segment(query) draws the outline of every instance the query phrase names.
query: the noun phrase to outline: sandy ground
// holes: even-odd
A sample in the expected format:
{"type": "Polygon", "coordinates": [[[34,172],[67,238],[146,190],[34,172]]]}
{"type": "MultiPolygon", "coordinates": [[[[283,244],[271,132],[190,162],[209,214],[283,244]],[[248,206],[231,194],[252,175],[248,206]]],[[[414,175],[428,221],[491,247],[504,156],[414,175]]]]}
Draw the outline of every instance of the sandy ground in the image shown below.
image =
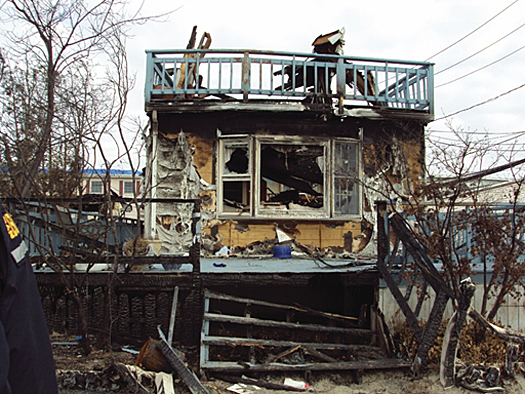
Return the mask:
{"type": "MultiPolygon", "coordinates": [[[[403,371],[376,371],[363,374],[363,379],[361,384],[350,383],[347,377],[336,374],[326,375],[317,379],[312,384],[313,391],[317,393],[346,394],[433,394],[439,393],[458,394],[473,393],[473,391],[457,387],[450,388],[445,390],[439,381],[438,373],[428,372],[422,377],[414,380],[403,371]]],[[[525,393],[525,376],[519,375],[514,382],[507,381],[504,385],[505,393],[510,394],[525,393]]],[[[226,388],[231,386],[231,383],[216,381],[216,382],[207,382],[206,387],[221,393],[231,393],[226,388]]],[[[290,391],[262,389],[252,391],[253,393],[266,394],[279,394],[290,393],[290,391]]]]}
{"type": "MultiPolygon", "coordinates": [[[[443,388],[436,373],[429,372],[417,379],[413,379],[402,371],[376,371],[363,374],[362,384],[353,384],[347,376],[336,374],[326,374],[315,379],[312,384],[311,392],[318,393],[345,394],[434,394],[440,393],[453,394],[475,393],[473,391],[457,387],[447,389],[443,388]]],[[[227,389],[234,384],[220,380],[212,379],[202,384],[211,394],[231,394],[232,392],[227,389]]],[[[525,376],[519,375],[514,382],[506,381],[502,384],[504,391],[497,393],[517,394],[525,393],[525,376]]],[[[256,389],[248,386],[244,394],[289,394],[294,391],[275,390],[262,388],[256,389]]],[[[71,390],[63,389],[58,392],[61,394],[80,394],[107,392],[104,388],[100,387],[94,390],[71,390]]],[[[175,378],[177,394],[189,393],[181,381],[175,378]]],[[[276,383],[283,383],[284,377],[271,379],[276,383]]],[[[128,393],[137,392],[131,389],[124,392],[128,393]]],[[[300,380],[300,377],[294,376],[294,380],[300,380]]],[[[125,393],[119,390],[118,392],[125,393]]]]}

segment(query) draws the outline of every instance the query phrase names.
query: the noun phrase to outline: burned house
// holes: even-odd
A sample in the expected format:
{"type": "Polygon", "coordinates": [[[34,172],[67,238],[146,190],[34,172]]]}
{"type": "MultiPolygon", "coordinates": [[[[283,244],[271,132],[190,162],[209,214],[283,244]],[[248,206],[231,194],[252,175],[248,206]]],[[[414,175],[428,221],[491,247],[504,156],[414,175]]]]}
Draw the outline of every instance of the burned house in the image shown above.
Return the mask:
{"type": "Polygon", "coordinates": [[[366,346],[383,344],[377,307],[378,282],[375,202],[393,195],[406,196],[422,181],[424,161],[424,126],[433,119],[433,68],[431,63],[343,56],[344,29],[315,38],[312,53],[294,53],[256,50],[211,50],[211,37],[206,32],[197,46],[195,29],[186,50],[171,51],[147,51],[147,74],[145,90],[145,109],[150,119],[144,192],[150,202],[145,209],[144,239],[159,240],[159,254],[176,260],[192,253],[191,245],[199,244],[200,260],[191,269],[204,296],[202,334],[196,333],[201,344],[200,365],[204,371],[233,371],[249,367],[253,370],[301,370],[292,363],[276,364],[258,362],[260,358],[277,362],[285,357],[286,349],[301,349],[318,361],[309,363],[307,369],[363,369],[365,364],[351,366],[351,358],[319,353],[322,349],[363,351],[373,354],[366,346]],[[293,335],[284,332],[298,324],[303,313],[303,331],[293,335]],[[255,353],[264,347],[274,348],[263,356],[255,353]],[[319,336],[316,347],[306,334],[319,336]]]}

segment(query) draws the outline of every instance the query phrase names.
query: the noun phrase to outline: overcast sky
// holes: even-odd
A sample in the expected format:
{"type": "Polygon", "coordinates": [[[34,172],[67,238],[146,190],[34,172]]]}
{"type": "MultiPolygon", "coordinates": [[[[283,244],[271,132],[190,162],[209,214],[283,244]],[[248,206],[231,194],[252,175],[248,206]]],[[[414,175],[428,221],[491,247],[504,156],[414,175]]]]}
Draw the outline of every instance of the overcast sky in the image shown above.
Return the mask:
{"type": "Polygon", "coordinates": [[[369,0],[365,2],[335,0],[329,1],[273,1],[198,0],[186,1],[145,0],[144,11],[152,15],[176,9],[163,23],[151,23],[134,29],[128,47],[130,62],[137,76],[137,86],[133,94],[133,108],[143,112],[143,95],[146,49],[185,49],[193,26],[198,25],[198,41],[204,31],[211,33],[213,49],[254,49],[299,52],[312,52],[311,42],[319,35],[345,27],[345,55],[351,56],[435,62],[435,120],[427,129],[440,131],[431,135],[447,138],[451,137],[442,117],[449,116],[454,128],[475,132],[488,132],[496,143],[517,136],[525,129],[525,87],[518,88],[525,84],[525,49],[520,50],[525,44],[525,0],[506,0],[501,2],[482,0],[369,0]],[[475,106],[492,99],[489,103],[475,106]]]}

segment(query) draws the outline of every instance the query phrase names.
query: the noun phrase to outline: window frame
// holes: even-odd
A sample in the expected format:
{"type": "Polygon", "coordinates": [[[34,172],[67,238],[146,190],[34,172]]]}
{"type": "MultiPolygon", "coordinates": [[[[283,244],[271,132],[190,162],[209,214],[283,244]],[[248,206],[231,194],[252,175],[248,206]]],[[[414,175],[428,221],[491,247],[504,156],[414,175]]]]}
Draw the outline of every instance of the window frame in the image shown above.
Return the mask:
{"type": "Polygon", "coordinates": [[[124,180],[123,183],[123,194],[126,195],[134,195],[135,193],[135,182],[131,180],[131,181],[124,180]],[[131,191],[126,191],[126,185],[131,188],[131,191]]]}
{"type": "Polygon", "coordinates": [[[218,142],[218,149],[216,173],[217,177],[217,217],[228,219],[240,217],[254,219],[281,219],[290,218],[296,220],[361,220],[362,216],[363,193],[362,186],[362,140],[354,138],[328,138],[323,139],[317,138],[296,136],[250,135],[220,135],[218,142]],[[275,145],[321,145],[324,151],[323,180],[323,197],[324,203],[322,208],[310,208],[291,210],[264,208],[260,197],[261,183],[261,146],[268,144],[275,145]],[[337,144],[350,144],[355,145],[356,156],[355,160],[357,177],[355,184],[358,198],[357,205],[357,212],[344,213],[336,212],[334,197],[335,196],[336,160],[335,156],[337,144]],[[248,181],[249,193],[249,209],[245,211],[235,210],[225,210],[223,181],[248,181]],[[224,174],[226,158],[225,147],[234,144],[247,146],[249,154],[248,172],[246,175],[224,174]]]}
{"type": "Polygon", "coordinates": [[[346,219],[352,219],[359,220],[362,218],[363,204],[363,192],[362,179],[363,175],[362,170],[362,141],[357,139],[347,138],[335,138],[331,141],[332,151],[330,158],[332,171],[330,180],[331,184],[331,212],[330,210],[331,217],[342,217],[346,219]],[[336,203],[335,199],[336,193],[336,178],[337,164],[336,162],[337,144],[344,144],[355,145],[355,163],[357,178],[354,183],[356,187],[356,193],[358,198],[357,205],[357,213],[344,213],[336,211],[336,203]]]}
{"type": "Polygon", "coordinates": [[[219,140],[219,150],[217,170],[217,199],[218,215],[222,217],[234,216],[236,217],[240,216],[253,217],[253,208],[254,204],[253,197],[253,178],[254,174],[253,167],[253,139],[246,135],[232,135],[228,136],[222,136],[219,140]],[[226,210],[224,202],[224,189],[223,182],[248,182],[248,195],[247,199],[249,210],[245,211],[233,210],[226,210]],[[225,149],[229,146],[246,146],[248,150],[248,168],[246,174],[225,174],[224,170],[226,163],[226,158],[225,149]]]}
{"type": "Polygon", "coordinates": [[[256,217],[267,218],[280,218],[287,217],[300,219],[305,217],[319,219],[329,218],[330,213],[330,204],[325,202],[330,202],[329,191],[330,193],[329,185],[327,181],[327,173],[330,177],[329,162],[326,157],[330,157],[330,145],[329,140],[322,141],[293,136],[255,136],[255,162],[256,166],[255,171],[255,191],[254,196],[256,196],[254,203],[256,217]],[[323,168],[321,170],[323,174],[323,207],[318,209],[314,208],[309,208],[293,210],[264,208],[263,203],[260,198],[261,184],[261,145],[298,145],[321,145],[323,148],[323,168]]]}
{"type": "Polygon", "coordinates": [[[103,194],[104,192],[104,183],[102,180],[98,179],[90,180],[90,193],[93,194],[103,194]],[[95,191],[95,189],[97,189],[100,188],[100,191],[95,191]],[[96,184],[97,186],[95,187],[94,185],[96,184]]]}

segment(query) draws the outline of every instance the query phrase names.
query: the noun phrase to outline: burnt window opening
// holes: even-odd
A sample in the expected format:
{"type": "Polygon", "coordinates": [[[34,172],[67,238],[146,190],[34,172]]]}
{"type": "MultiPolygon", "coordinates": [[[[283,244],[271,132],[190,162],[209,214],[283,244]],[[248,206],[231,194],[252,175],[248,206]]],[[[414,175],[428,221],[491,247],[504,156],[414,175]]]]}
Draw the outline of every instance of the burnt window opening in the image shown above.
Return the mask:
{"type": "Polygon", "coordinates": [[[360,146],[357,140],[342,139],[338,140],[319,139],[315,140],[296,137],[281,137],[259,136],[246,137],[234,136],[219,139],[218,186],[219,216],[281,217],[311,218],[350,217],[359,217],[361,208],[361,192],[359,180],[360,166],[360,146]]]}
{"type": "Polygon", "coordinates": [[[261,160],[260,171],[261,201],[263,208],[278,205],[284,205],[288,210],[293,208],[292,204],[310,207],[318,209],[323,207],[324,181],[324,147],[317,145],[283,145],[261,144],[261,160]]]}
{"type": "Polygon", "coordinates": [[[231,213],[235,212],[251,214],[252,210],[251,196],[252,182],[250,152],[250,142],[245,139],[240,140],[236,139],[222,141],[220,170],[222,199],[222,211],[225,213],[231,213]]]}

